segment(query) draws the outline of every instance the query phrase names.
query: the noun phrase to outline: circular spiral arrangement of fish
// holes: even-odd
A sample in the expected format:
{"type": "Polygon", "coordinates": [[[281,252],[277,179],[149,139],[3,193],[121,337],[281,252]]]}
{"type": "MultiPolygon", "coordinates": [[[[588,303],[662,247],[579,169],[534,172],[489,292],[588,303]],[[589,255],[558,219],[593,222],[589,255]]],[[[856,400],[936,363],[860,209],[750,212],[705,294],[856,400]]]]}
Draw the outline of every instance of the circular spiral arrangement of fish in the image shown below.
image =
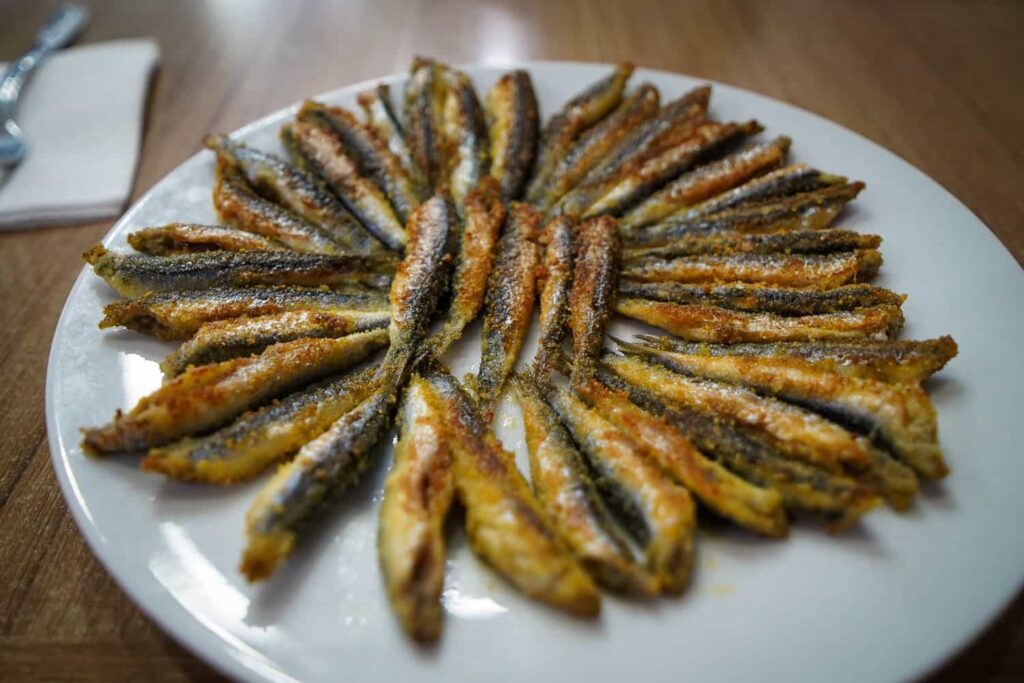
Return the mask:
{"type": "Polygon", "coordinates": [[[842,531],[882,501],[899,510],[911,505],[920,479],[939,479],[947,473],[937,441],[936,415],[920,383],[957,353],[954,340],[900,341],[902,295],[866,283],[881,267],[880,237],[832,227],[835,219],[864,186],[802,164],[787,165],[788,137],[743,146],[762,127],[756,122],[720,122],[708,117],[709,87],[699,87],[666,104],[652,84],[626,89],[633,67],[623,64],[565,104],[542,128],[530,75],[522,69],[503,75],[480,103],[468,75],[431,60],[415,60],[398,117],[387,85],[359,96],[366,117],[310,100],[281,131],[289,161],[219,136],[206,141],[217,157],[213,202],[224,226],[176,224],[139,230],[128,237],[135,254],[117,254],[96,246],[85,257],[124,299],[106,307],[101,327],[120,326],[183,344],[161,364],[168,381],[104,427],[85,430],[84,446],[95,455],[145,451],[142,469],[185,481],[233,483],[277,467],[248,510],[242,571],[251,581],[267,578],[300,541],[303,525],[357,479],[397,420],[399,437],[380,510],[379,555],[385,584],[402,627],[416,640],[434,640],[441,632],[445,517],[456,498],[464,508],[472,550],[525,594],[582,616],[598,613],[600,587],[637,596],[682,591],[691,572],[698,505],[760,536],[785,537],[791,515],[808,516],[842,531]],[[528,480],[490,429],[495,402],[509,388],[522,407],[530,467],[528,480]],[[484,318],[479,372],[459,381],[438,359],[482,311],[484,318]],[[605,346],[607,325],[613,312],[667,331],[605,346]],[[537,300],[541,341],[527,370],[514,371],[537,300]]]}

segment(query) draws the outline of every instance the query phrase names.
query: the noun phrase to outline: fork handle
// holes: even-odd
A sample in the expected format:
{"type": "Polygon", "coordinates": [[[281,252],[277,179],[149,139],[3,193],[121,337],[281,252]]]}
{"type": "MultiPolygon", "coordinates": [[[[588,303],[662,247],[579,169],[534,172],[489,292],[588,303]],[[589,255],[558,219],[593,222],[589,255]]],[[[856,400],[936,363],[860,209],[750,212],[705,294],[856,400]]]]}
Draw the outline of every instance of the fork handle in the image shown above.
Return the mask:
{"type": "Polygon", "coordinates": [[[88,23],[90,13],[85,7],[77,5],[65,5],[56,11],[49,19],[37,35],[32,48],[23,55],[11,63],[0,81],[0,121],[11,118],[22,87],[35,67],[50,53],[69,44],[78,36],[88,23]]]}

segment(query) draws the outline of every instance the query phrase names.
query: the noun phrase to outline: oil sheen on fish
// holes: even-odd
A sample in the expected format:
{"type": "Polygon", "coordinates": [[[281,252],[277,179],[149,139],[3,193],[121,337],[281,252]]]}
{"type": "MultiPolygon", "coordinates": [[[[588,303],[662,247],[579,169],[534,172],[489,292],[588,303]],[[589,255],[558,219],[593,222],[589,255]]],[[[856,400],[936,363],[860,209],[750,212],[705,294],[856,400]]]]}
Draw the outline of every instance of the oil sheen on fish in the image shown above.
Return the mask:
{"type": "Polygon", "coordinates": [[[763,344],[753,343],[722,345],[683,342],[666,337],[639,336],[644,345],[689,355],[779,356],[800,358],[822,368],[844,375],[893,382],[919,382],[943,368],[958,352],[956,343],[950,335],[928,340],[855,340],[836,342],[796,342],[763,344]]]}
{"type": "Polygon", "coordinates": [[[620,142],[584,176],[580,186],[585,187],[600,183],[613,177],[623,169],[650,155],[654,151],[678,144],[691,136],[697,124],[704,120],[711,93],[711,86],[699,86],[663,106],[656,116],[640,125],[620,142]]]}
{"type": "Polygon", "coordinates": [[[296,163],[322,178],[345,205],[374,236],[392,250],[401,251],[405,244],[405,234],[401,222],[387,196],[372,178],[362,173],[357,150],[350,149],[324,112],[315,108],[302,108],[295,122],[282,128],[282,140],[296,163]]]}
{"type": "Polygon", "coordinates": [[[759,144],[732,154],[715,162],[701,166],[680,176],[625,213],[621,220],[622,227],[627,230],[637,229],[658,221],[682,209],[690,207],[733,188],[750,179],[761,175],[780,165],[784,161],[792,140],[784,135],[769,142],[759,144]]]}
{"type": "Polygon", "coordinates": [[[770,312],[747,312],[701,303],[685,304],[621,297],[615,307],[618,313],[663,329],[687,341],[727,344],[741,342],[816,341],[858,339],[867,338],[884,339],[897,335],[904,321],[900,307],[892,305],[882,305],[809,315],[782,315],[770,312]]]}
{"type": "Polygon", "coordinates": [[[420,200],[425,199],[424,180],[420,169],[414,162],[405,139],[405,134],[394,107],[389,86],[382,83],[371,90],[361,93],[358,97],[358,101],[366,116],[367,122],[379,139],[385,142],[393,155],[398,158],[412,183],[415,194],[420,200]]]}
{"type": "Polygon", "coordinates": [[[373,330],[337,339],[303,339],[271,346],[257,356],[233,359],[219,363],[191,368],[143,398],[127,413],[118,412],[111,423],[103,427],[85,430],[84,446],[94,453],[101,454],[140,450],[163,445],[181,438],[217,428],[245,411],[332,373],[339,372],[364,359],[387,343],[385,330],[373,330]]]}
{"type": "Polygon", "coordinates": [[[476,410],[470,397],[447,371],[436,366],[426,375],[442,407],[452,452],[456,493],[466,510],[466,532],[473,551],[526,595],[579,616],[594,616],[600,611],[600,594],[587,574],[577,563],[515,465],[514,456],[505,450],[476,410]]]}
{"type": "Polygon", "coordinates": [[[420,376],[414,375],[404,393],[399,415],[399,437],[390,471],[386,479],[380,508],[377,544],[380,565],[391,604],[404,631],[412,638],[421,642],[436,641],[442,630],[442,609],[440,599],[444,583],[445,559],[444,522],[454,496],[454,482],[450,450],[443,417],[429,384],[420,376]]]}
{"type": "Polygon", "coordinates": [[[691,571],[696,517],[695,505],[687,491],[673,483],[642,453],[630,436],[567,391],[553,387],[547,395],[548,402],[565,425],[596,474],[596,482],[611,500],[643,548],[646,568],[656,578],[663,592],[678,593],[685,587],[691,571]]]}
{"type": "Polygon", "coordinates": [[[184,223],[171,223],[163,226],[143,228],[128,234],[127,239],[130,246],[137,251],[152,256],[163,256],[187,254],[206,251],[220,250],[236,252],[282,251],[287,249],[283,244],[254,233],[247,232],[224,226],[204,225],[184,223]]]}
{"type": "Polygon", "coordinates": [[[444,139],[446,172],[445,177],[453,202],[460,215],[464,217],[467,196],[489,172],[490,163],[489,138],[482,108],[471,79],[462,71],[448,70],[444,73],[448,82],[445,94],[442,131],[444,139]]]}
{"type": "Polygon", "coordinates": [[[696,411],[665,399],[659,395],[625,381],[617,375],[603,368],[597,374],[601,382],[626,392],[634,403],[657,415],[662,416],[683,433],[699,450],[712,456],[745,479],[760,486],[773,488],[780,493],[787,508],[822,517],[835,532],[847,529],[878,504],[879,498],[875,490],[849,477],[832,474],[825,470],[791,458],[758,436],[740,430],[730,421],[696,411]]]}
{"type": "Polygon", "coordinates": [[[213,204],[220,218],[227,224],[237,229],[257,234],[275,241],[293,250],[307,253],[334,254],[343,253],[345,249],[322,229],[289,210],[259,195],[247,182],[241,169],[226,155],[218,153],[213,194],[213,204]]]}
{"type": "MultiPolygon", "coordinates": [[[[766,437],[777,447],[793,457],[838,474],[854,474],[868,469],[872,463],[870,444],[834,423],[806,410],[773,398],[761,396],[748,388],[707,379],[685,376],[632,356],[621,357],[608,355],[604,358],[608,366],[628,382],[659,394],[664,398],[692,409],[728,419],[748,430],[766,437]]],[[[631,345],[624,344],[620,347],[628,350],[631,345]]]]}
{"type": "Polygon", "coordinates": [[[575,386],[590,378],[597,363],[598,357],[603,347],[604,336],[614,307],[617,292],[620,251],[617,221],[608,215],[582,222],[577,232],[578,241],[573,278],[569,299],[569,326],[572,336],[573,356],[574,360],[571,383],[575,386]]]}
{"type": "Polygon", "coordinates": [[[527,201],[537,204],[543,201],[550,181],[557,165],[584,131],[601,120],[621,102],[623,90],[634,69],[633,64],[621,64],[611,73],[568,101],[559,112],[552,116],[545,125],[541,137],[536,166],[527,191],[527,201]]]}
{"type": "Polygon", "coordinates": [[[265,198],[280,205],[318,227],[346,250],[358,253],[378,253],[384,251],[383,245],[367,233],[347,209],[324,187],[322,182],[309,172],[294,166],[276,156],[232,140],[224,135],[207,137],[205,145],[222,157],[229,159],[241,171],[250,187],[265,198]]]}
{"type": "Polygon", "coordinates": [[[720,256],[712,255],[693,257],[635,259],[624,265],[622,277],[647,282],[660,282],[703,283],[721,281],[732,281],[767,284],[788,287],[831,287],[867,281],[876,275],[882,263],[881,253],[876,250],[861,250],[852,252],[825,254],[731,254],[720,256]]]}
{"type": "Polygon", "coordinates": [[[300,112],[311,111],[322,115],[339,137],[358,165],[359,173],[373,180],[389,199],[400,222],[404,225],[413,211],[421,202],[422,197],[414,179],[409,175],[400,158],[392,152],[385,141],[379,138],[370,126],[362,122],[350,111],[342,107],[324,105],[307,100],[300,112]]]}
{"type": "Polygon", "coordinates": [[[766,312],[789,316],[813,315],[883,305],[900,307],[906,296],[884,288],[865,284],[846,285],[828,289],[811,289],[774,287],[751,284],[687,284],[671,282],[646,282],[624,281],[618,286],[621,297],[679,304],[702,304],[749,312],[766,312]]]}
{"type": "Polygon", "coordinates": [[[455,341],[460,338],[466,326],[476,318],[483,306],[487,283],[493,264],[495,247],[505,219],[505,206],[500,197],[500,190],[497,180],[487,176],[469,195],[465,203],[465,219],[461,233],[451,282],[452,298],[443,326],[431,339],[429,344],[438,358],[455,341]]]}
{"type": "Polygon", "coordinates": [[[748,181],[735,188],[714,196],[693,206],[686,206],[673,213],[672,217],[684,218],[715,213],[742,206],[769,202],[800,193],[805,193],[845,184],[848,180],[844,177],[825,173],[805,164],[798,163],[786,166],[748,181]]]}
{"type": "Polygon", "coordinates": [[[372,381],[374,369],[369,368],[357,374],[332,378],[297,391],[258,409],[245,413],[229,424],[210,434],[198,437],[188,437],[169,445],[151,449],[141,463],[142,469],[163,474],[174,479],[222,484],[230,484],[256,476],[277,462],[295,453],[303,445],[322,433],[341,416],[355,407],[376,388],[372,381]]]}
{"type": "Polygon", "coordinates": [[[622,140],[641,124],[657,113],[660,99],[658,90],[651,84],[643,84],[603,120],[586,131],[556,165],[550,177],[546,191],[538,207],[542,210],[547,210],[578,183],[592,168],[622,140]]]}
{"type": "Polygon", "coordinates": [[[645,247],[634,247],[627,250],[624,255],[627,260],[646,258],[672,258],[681,256],[784,253],[791,254],[824,254],[878,248],[882,241],[881,236],[838,229],[825,230],[800,230],[758,234],[751,234],[735,231],[686,234],[661,246],[645,247]]]}
{"type": "Polygon", "coordinates": [[[408,225],[409,241],[405,257],[398,267],[390,290],[391,320],[389,328],[390,346],[388,353],[381,365],[379,375],[400,378],[404,374],[426,332],[427,327],[448,282],[448,266],[450,246],[457,219],[454,209],[446,195],[439,193],[416,209],[408,225]]]}
{"type": "Polygon", "coordinates": [[[510,206],[506,227],[499,241],[497,258],[489,278],[485,298],[485,316],[483,326],[481,359],[476,384],[477,400],[486,419],[490,419],[494,404],[499,397],[507,378],[513,369],[531,320],[535,296],[535,277],[539,259],[537,245],[533,243],[541,222],[541,215],[528,204],[514,203],[510,206]]]}
{"type": "Polygon", "coordinates": [[[539,297],[540,338],[533,368],[542,377],[549,375],[554,361],[561,352],[561,344],[568,330],[569,300],[573,275],[573,263],[575,248],[574,236],[576,224],[574,220],[563,214],[550,219],[542,230],[539,240],[543,248],[543,257],[536,281],[539,297]]]}
{"type": "Polygon", "coordinates": [[[266,252],[235,252],[221,251],[182,255],[153,257],[141,254],[119,254],[97,245],[84,254],[85,260],[92,265],[94,272],[121,295],[134,298],[150,293],[208,289],[219,286],[243,287],[261,285],[282,285],[319,286],[351,285],[381,288],[389,285],[395,261],[387,256],[305,254],[284,251],[266,252]]]}
{"type": "Polygon", "coordinates": [[[536,97],[529,72],[521,69],[504,74],[486,95],[484,105],[489,134],[491,162],[490,175],[498,180],[502,200],[506,202],[520,198],[533,167],[539,133],[539,117],[536,97]]]}
{"type": "Polygon", "coordinates": [[[329,503],[352,485],[370,462],[373,448],[391,425],[394,411],[394,396],[390,390],[382,388],[340,418],[323,433],[303,446],[292,460],[280,468],[260,491],[246,514],[247,543],[239,569],[251,582],[268,578],[293,551],[303,525],[325,509],[329,503]]]}
{"type": "Polygon", "coordinates": [[[627,541],[618,530],[590,478],[585,461],[560,422],[558,416],[544,400],[541,394],[547,389],[531,375],[520,374],[514,377],[512,382],[522,410],[528,450],[532,488],[561,536],[572,550],[579,562],[600,585],[615,591],[643,595],[652,595],[658,592],[658,582],[636,565],[627,541]]]}
{"type": "Polygon", "coordinates": [[[646,348],[642,352],[649,360],[659,363],[674,371],[747,386],[753,389],[805,407],[867,435],[925,478],[937,480],[949,472],[939,449],[935,411],[923,389],[914,383],[891,384],[876,380],[841,375],[799,358],[690,355],[646,348]]]}
{"type": "Polygon", "coordinates": [[[762,128],[755,120],[743,123],[730,123],[706,122],[698,125],[689,138],[679,144],[660,149],[633,165],[627,166],[618,174],[599,186],[594,202],[588,205],[582,215],[588,217],[607,213],[620,214],[635,205],[684,172],[707,162],[746,137],[758,133],[762,128]]]}
{"type": "Polygon", "coordinates": [[[730,231],[761,233],[788,230],[820,230],[830,227],[842,211],[864,188],[864,183],[856,182],[798,194],[764,204],[745,205],[715,213],[690,217],[671,218],[624,236],[624,242],[633,246],[659,246],[688,235],[730,231]]]}
{"type": "Polygon", "coordinates": [[[188,339],[205,323],[243,316],[258,316],[288,311],[311,310],[342,314],[354,312],[389,312],[388,299],[385,293],[377,291],[353,292],[336,291],[323,288],[265,286],[240,288],[213,288],[205,290],[151,294],[132,300],[117,301],[104,307],[104,317],[99,324],[99,328],[124,327],[165,340],[188,339]]]}
{"type": "Polygon", "coordinates": [[[254,317],[242,317],[210,322],[199,328],[195,335],[166,357],[160,366],[166,376],[173,377],[185,371],[189,366],[203,365],[255,354],[274,344],[305,338],[338,338],[349,334],[388,327],[390,319],[389,311],[354,311],[336,312],[309,310],[299,310],[254,317]]]}
{"type": "Polygon", "coordinates": [[[630,435],[643,454],[656,464],[676,482],[685,488],[711,509],[742,527],[759,534],[779,538],[787,536],[787,522],[781,496],[773,489],[756,486],[734,474],[719,463],[705,456],[680,432],[663,418],[646,411],[631,402],[627,394],[610,388],[599,382],[592,380],[579,387],[576,391],[605,418],[630,435]]]}
{"type": "Polygon", "coordinates": [[[406,139],[413,160],[420,169],[428,189],[433,190],[438,189],[444,174],[443,126],[444,104],[446,93],[446,85],[443,66],[433,61],[417,57],[413,62],[404,95],[404,116],[406,139]]]}

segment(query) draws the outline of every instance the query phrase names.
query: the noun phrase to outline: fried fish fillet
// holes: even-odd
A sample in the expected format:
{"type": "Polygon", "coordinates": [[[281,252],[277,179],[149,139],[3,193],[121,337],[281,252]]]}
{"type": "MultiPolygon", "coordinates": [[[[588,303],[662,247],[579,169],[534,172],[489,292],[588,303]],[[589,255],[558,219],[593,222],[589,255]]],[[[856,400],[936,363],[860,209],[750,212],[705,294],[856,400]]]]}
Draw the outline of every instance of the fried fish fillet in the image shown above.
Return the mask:
{"type": "Polygon", "coordinates": [[[491,163],[490,174],[498,181],[502,200],[506,202],[520,198],[533,168],[539,134],[539,112],[535,93],[528,71],[516,70],[503,75],[486,95],[484,105],[489,131],[491,163]]]}
{"type": "Polygon", "coordinates": [[[590,578],[579,566],[553,527],[544,510],[515,466],[513,455],[505,450],[476,411],[470,398],[449,373],[435,365],[426,376],[440,401],[452,452],[456,494],[466,510],[466,531],[473,551],[526,595],[579,616],[595,616],[600,610],[600,595],[590,578]]]}
{"type": "Polygon", "coordinates": [[[243,252],[281,251],[287,249],[284,245],[263,236],[224,226],[190,224],[186,223],[171,223],[163,226],[143,228],[128,234],[127,239],[130,246],[137,251],[152,256],[165,256],[186,254],[216,250],[243,252]]]}
{"type": "Polygon", "coordinates": [[[592,373],[603,345],[604,337],[615,303],[617,291],[620,256],[617,221],[608,215],[585,221],[579,226],[577,234],[578,241],[573,278],[569,298],[569,315],[568,322],[572,337],[574,362],[571,381],[574,386],[588,379],[592,373]]]}
{"type": "Polygon", "coordinates": [[[372,381],[374,369],[369,368],[357,374],[330,378],[320,383],[299,390],[260,408],[243,414],[231,423],[208,435],[186,438],[168,445],[151,449],[141,463],[143,469],[163,474],[174,479],[222,484],[230,484],[256,476],[278,461],[293,454],[303,445],[324,432],[339,418],[362,402],[376,388],[372,381]]]}
{"type": "Polygon", "coordinates": [[[380,508],[377,546],[380,565],[391,604],[404,631],[416,641],[427,642],[438,639],[442,626],[442,610],[440,599],[444,581],[445,561],[444,522],[454,496],[454,482],[450,450],[442,413],[430,385],[420,376],[414,375],[405,391],[399,414],[399,439],[394,451],[393,463],[386,479],[380,508]]]}
{"type": "Polygon", "coordinates": [[[575,248],[575,221],[568,216],[560,215],[548,220],[538,239],[543,248],[543,256],[537,279],[537,287],[539,294],[540,339],[534,362],[535,371],[542,376],[550,374],[553,361],[561,351],[561,344],[568,330],[569,302],[573,276],[573,263],[575,248]]]}
{"type": "Polygon", "coordinates": [[[628,260],[648,258],[672,258],[681,256],[784,253],[789,254],[824,254],[860,250],[877,249],[882,241],[880,236],[837,229],[827,230],[801,230],[759,234],[750,234],[737,231],[727,231],[687,234],[663,245],[651,247],[636,247],[626,250],[624,257],[628,260]]]}
{"type": "Polygon", "coordinates": [[[373,330],[337,339],[302,339],[270,346],[260,355],[191,368],[143,398],[127,413],[117,412],[112,422],[102,427],[84,430],[84,446],[93,453],[102,454],[140,450],[163,445],[181,438],[217,428],[240,414],[269,400],[358,363],[388,343],[385,330],[373,330]]]}

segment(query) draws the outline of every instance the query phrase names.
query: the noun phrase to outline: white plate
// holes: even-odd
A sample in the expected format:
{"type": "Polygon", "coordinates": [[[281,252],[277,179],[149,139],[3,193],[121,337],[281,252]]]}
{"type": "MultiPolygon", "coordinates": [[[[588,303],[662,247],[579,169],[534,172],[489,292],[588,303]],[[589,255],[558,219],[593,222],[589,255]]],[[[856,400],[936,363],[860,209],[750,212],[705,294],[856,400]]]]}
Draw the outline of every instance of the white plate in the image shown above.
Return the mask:
{"type": "MultiPolygon", "coordinates": [[[[420,650],[403,639],[389,610],[375,556],[376,506],[390,452],[382,453],[377,466],[312,533],[292,559],[266,585],[248,586],[236,569],[242,545],[242,515],[260,483],[222,489],[176,484],[138,471],[136,458],[88,459],[79,448],[79,427],[103,423],[161,383],[156,363],[171,347],[133,333],[97,330],[101,307],[115,297],[99,279],[84,272],[72,289],[55,334],[48,367],[46,409],[53,463],[73,515],[94,552],[136,603],[184,645],[233,677],[268,680],[451,681],[561,679],[619,683],[628,672],[645,680],[766,679],[884,680],[920,676],[962,647],[1012,597],[1024,577],[1022,428],[1024,372],[1016,347],[1024,337],[1024,279],[1020,268],[983,224],[950,194],[901,159],[850,131],[797,108],[728,86],[716,84],[711,109],[720,118],[759,118],[770,135],[785,133],[794,137],[793,158],[867,182],[868,186],[843,224],[885,236],[882,284],[908,294],[906,337],[923,338],[951,332],[960,344],[960,356],[929,385],[952,475],[940,486],[928,487],[913,511],[900,516],[885,509],[870,515],[859,530],[835,539],[808,525],[799,525],[786,542],[759,540],[737,531],[701,531],[694,583],[683,597],[643,604],[607,598],[599,621],[584,624],[527,601],[472,557],[459,531],[453,534],[444,599],[447,611],[444,637],[437,649],[420,650]]],[[[162,180],[118,222],[103,243],[123,249],[128,230],[175,220],[214,221],[210,199],[213,155],[203,150],[162,180]]],[[[528,63],[544,114],[584,86],[607,72],[607,66],[569,63],[528,63]]],[[[277,150],[276,130],[295,110],[289,108],[240,130],[242,140],[277,150]]],[[[692,78],[640,69],[632,81],[650,80],[668,100],[700,82],[692,78]]],[[[497,421],[500,437],[524,457],[517,413],[506,404],[497,421]]],[[[469,370],[479,359],[475,330],[457,351],[456,370],[469,370]]],[[[468,68],[482,93],[503,70],[491,67],[468,68]]],[[[352,107],[362,84],[324,95],[322,99],[352,107]]],[[[619,335],[633,331],[617,323],[619,335]]]]}

